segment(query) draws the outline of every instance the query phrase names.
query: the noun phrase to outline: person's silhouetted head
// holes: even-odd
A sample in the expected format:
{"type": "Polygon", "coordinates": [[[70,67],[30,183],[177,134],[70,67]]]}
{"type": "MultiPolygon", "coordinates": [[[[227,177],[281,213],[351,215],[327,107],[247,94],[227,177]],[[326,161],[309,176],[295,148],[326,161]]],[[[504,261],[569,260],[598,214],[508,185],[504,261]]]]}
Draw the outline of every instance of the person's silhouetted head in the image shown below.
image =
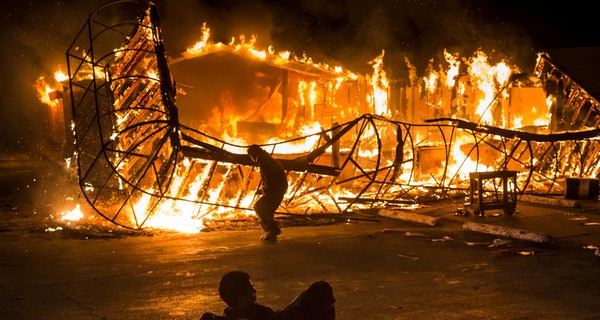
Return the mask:
{"type": "Polygon", "coordinates": [[[230,271],[224,275],[221,279],[219,287],[219,294],[221,298],[229,307],[238,308],[252,304],[256,302],[256,291],[250,279],[250,275],[243,271],[230,271]]]}
{"type": "Polygon", "coordinates": [[[265,152],[263,149],[258,146],[259,145],[253,144],[255,145],[252,145],[248,148],[247,153],[251,158],[255,163],[259,157],[259,155],[265,152]]]}

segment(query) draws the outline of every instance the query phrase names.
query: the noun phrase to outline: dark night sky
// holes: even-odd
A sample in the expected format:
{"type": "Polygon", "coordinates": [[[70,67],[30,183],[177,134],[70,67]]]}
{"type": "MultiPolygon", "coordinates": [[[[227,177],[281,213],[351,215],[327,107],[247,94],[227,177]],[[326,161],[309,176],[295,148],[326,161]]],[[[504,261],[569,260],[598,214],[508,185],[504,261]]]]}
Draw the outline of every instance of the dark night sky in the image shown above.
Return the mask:
{"type": "MultiPolygon", "coordinates": [[[[553,48],[600,45],[594,1],[577,0],[556,4],[550,1],[524,0],[308,0],[291,1],[273,0],[157,0],[161,17],[166,48],[171,55],[180,52],[198,40],[202,23],[206,22],[211,29],[213,41],[229,42],[232,36],[257,34],[259,48],[272,44],[277,50],[289,50],[299,55],[304,53],[318,62],[330,62],[360,73],[369,72],[368,62],[385,50],[384,64],[389,75],[394,76],[403,72],[405,56],[422,71],[430,59],[440,57],[444,49],[470,56],[479,47],[492,59],[505,59],[529,72],[539,51],[553,48]]],[[[4,89],[0,99],[0,145],[17,144],[25,148],[36,147],[43,122],[43,108],[37,100],[33,86],[37,77],[51,74],[59,66],[65,66],[65,52],[75,35],[91,12],[108,1],[32,0],[28,1],[3,1],[0,6],[2,32],[0,36],[2,69],[0,83],[4,89]]]]}

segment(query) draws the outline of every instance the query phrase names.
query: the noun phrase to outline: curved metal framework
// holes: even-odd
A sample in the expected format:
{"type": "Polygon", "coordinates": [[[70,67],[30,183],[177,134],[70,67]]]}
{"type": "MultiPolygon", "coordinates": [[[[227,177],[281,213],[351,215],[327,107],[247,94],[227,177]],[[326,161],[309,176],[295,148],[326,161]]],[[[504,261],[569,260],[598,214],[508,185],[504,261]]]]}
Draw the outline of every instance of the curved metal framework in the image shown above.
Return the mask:
{"type": "MultiPolygon", "coordinates": [[[[75,147],[80,186],[87,201],[103,217],[120,226],[136,229],[147,227],[150,219],[159,213],[171,212],[173,217],[185,215],[200,219],[249,211],[261,179],[245,151],[247,146],[230,143],[208,135],[179,123],[173,83],[167,65],[156,8],[151,2],[119,1],[93,12],[67,52],[69,84],[75,129],[75,147]],[[106,9],[111,19],[101,20],[106,9]],[[116,10],[112,5],[129,7],[116,10]],[[120,17],[123,21],[114,22],[114,17],[120,17]]],[[[291,182],[280,213],[299,214],[343,214],[357,209],[390,206],[407,206],[423,200],[465,195],[468,191],[469,172],[511,170],[520,171],[515,187],[518,193],[560,194],[564,177],[595,177],[600,172],[598,130],[550,135],[534,134],[484,126],[455,119],[435,119],[423,124],[413,124],[366,114],[352,121],[334,126],[319,133],[263,146],[284,164],[291,182]],[[286,150],[299,150],[308,144],[309,150],[290,153],[286,150]]]]}

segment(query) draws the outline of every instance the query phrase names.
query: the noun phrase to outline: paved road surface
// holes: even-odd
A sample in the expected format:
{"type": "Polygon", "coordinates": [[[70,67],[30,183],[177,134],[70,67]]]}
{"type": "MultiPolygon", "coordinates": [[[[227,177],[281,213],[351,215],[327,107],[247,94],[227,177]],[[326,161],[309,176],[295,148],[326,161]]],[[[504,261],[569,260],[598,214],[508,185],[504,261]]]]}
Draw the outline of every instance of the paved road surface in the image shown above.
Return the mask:
{"type": "Polygon", "coordinates": [[[164,233],[143,233],[135,235],[118,230],[71,227],[56,231],[47,230],[57,225],[51,217],[67,192],[63,180],[57,178],[60,169],[42,159],[5,154],[0,161],[0,319],[197,319],[205,311],[220,312],[224,306],[218,297],[216,289],[220,276],[228,270],[239,269],[250,272],[258,292],[258,301],[274,308],[282,308],[302,289],[312,282],[321,279],[331,282],[337,301],[337,320],[373,319],[600,319],[600,260],[588,246],[600,245],[600,227],[588,222],[600,221],[595,203],[588,203],[584,209],[547,208],[532,204],[519,204],[513,217],[490,214],[484,218],[455,214],[459,203],[448,203],[438,208],[423,210],[423,214],[441,218],[437,227],[372,215],[363,219],[317,225],[297,225],[283,219],[283,233],[277,243],[262,243],[259,239],[261,232],[257,224],[249,223],[244,226],[192,235],[164,233]],[[462,230],[467,221],[487,223],[548,233],[554,240],[550,243],[539,243],[462,230]]]}

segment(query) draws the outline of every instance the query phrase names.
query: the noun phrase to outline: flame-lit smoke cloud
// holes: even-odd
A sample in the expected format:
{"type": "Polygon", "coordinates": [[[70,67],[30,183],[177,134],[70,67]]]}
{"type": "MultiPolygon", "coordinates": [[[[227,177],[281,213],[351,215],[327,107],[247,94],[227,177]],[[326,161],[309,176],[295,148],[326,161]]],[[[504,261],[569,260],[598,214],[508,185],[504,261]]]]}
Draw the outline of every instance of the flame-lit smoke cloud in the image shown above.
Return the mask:
{"type": "Polygon", "coordinates": [[[9,145],[24,148],[36,148],[43,142],[42,137],[46,133],[45,110],[37,98],[34,87],[36,79],[44,74],[51,76],[57,66],[66,64],[65,53],[68,46],[90,12],[100,5],[101,1],[5,1],[0,4],[2,16],[0,22],[2,31],[0,35],[0,60],[2,64],[0,79],[2,90],[0,97],[0,145],[5,146],[9,145]]]}
{"type": "MultiPolygon", "coordinates": [[[[334,1],[314,0],[285,1],[275,0],[242,1],[226,0],[189,0],[177,1],[157,0],[168,54],[181,52],[198,40],[202,23],[206,22],[211,29],[213,41],[227,42],[241,34],[258,36],[257,47],[272,45],[278,50],[289,50],[299,55],[305,54],[320,62],[336,62],[356,72],[368,72],[368,62],[385,50],[385,65],[391,77],[402,77],[406,67],[404,60],[406,56],[422,73],[432,57],[440,59],[444,49],[469,55],[479,48],[488,53],[493,52],[501,58],[511,58],[513,63],[526,68],[535,62],[534,44],[551,45],[551,41],[563,41],[562,45],[577,45],[577,41],[591,40],[584,29],[593,25],[591,1],[573,1],[561,6],[553,6],[546,1],[404,0],[338,0],[334,1]],[[536,25],[523,25],[528,20],[536,25]]],[[[92,11],[109,1],[82,1],[68,0],[38,1],[2,1],[1,7],[0,59],[2,63],[0,105],[0,143],[36,148],[43,139],[45,128],[43,109],[36,97],[33,85],[41,74],[49,75],[60,65],[65,65],[65,52],[73,38],[92,11]]]]}

